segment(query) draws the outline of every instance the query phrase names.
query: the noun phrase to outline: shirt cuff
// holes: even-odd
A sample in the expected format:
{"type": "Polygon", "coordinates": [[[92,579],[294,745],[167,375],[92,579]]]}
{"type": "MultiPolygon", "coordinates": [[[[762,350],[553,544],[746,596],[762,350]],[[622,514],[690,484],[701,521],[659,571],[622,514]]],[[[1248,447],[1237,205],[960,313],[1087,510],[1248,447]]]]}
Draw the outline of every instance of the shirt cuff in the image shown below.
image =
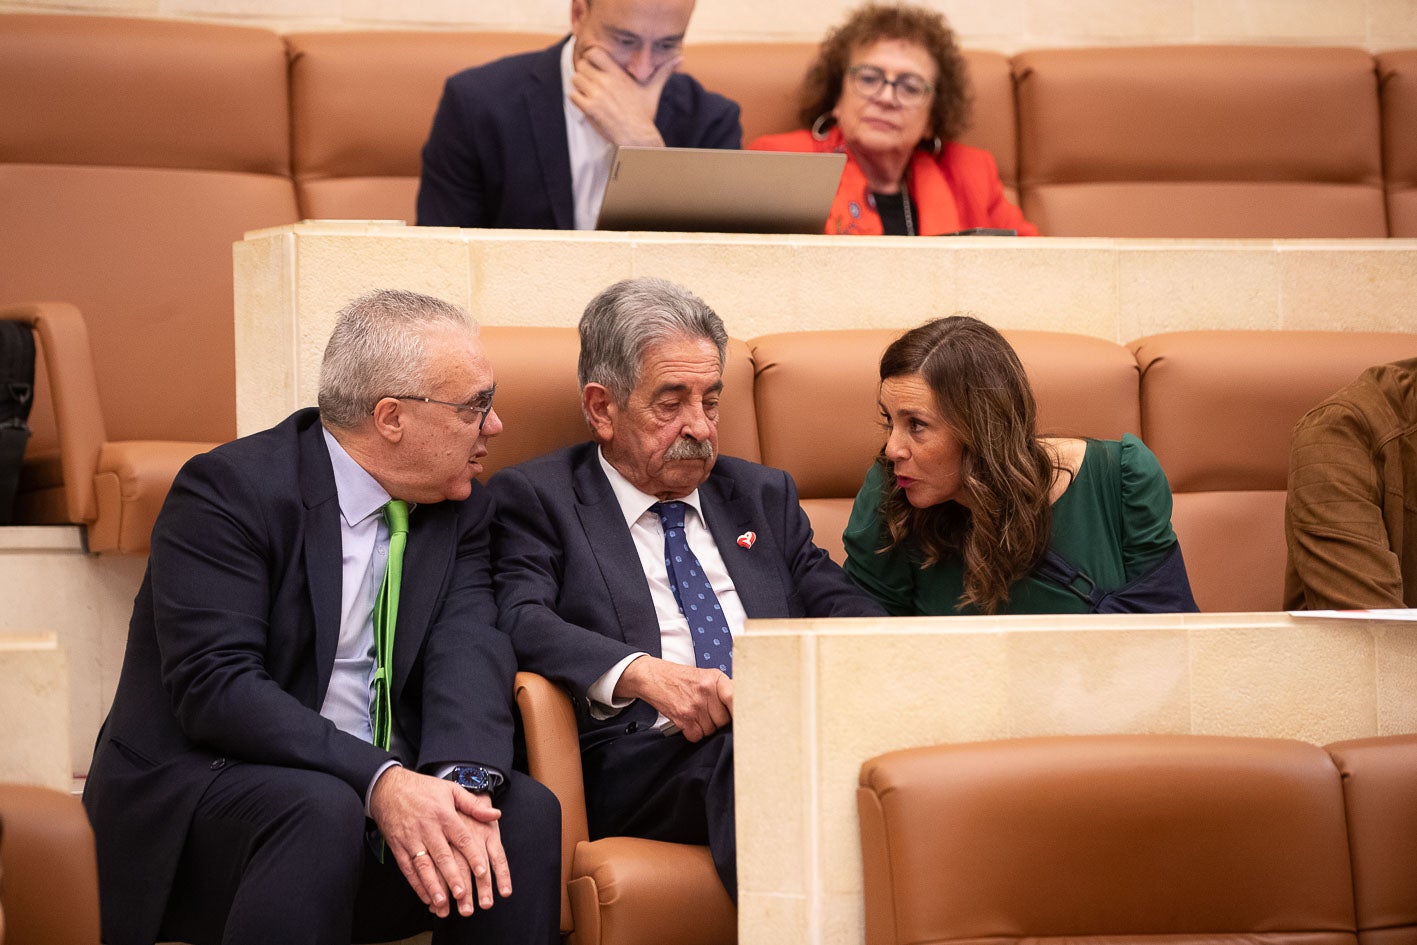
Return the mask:
{"type": "Polygon", "coordinates": [[[640,657],[649,655],[643,652],[635,652],[618,662],[587,688],[590,715],[597,720],[604,720],[612,717],[635,701],[630,699],[616,699],[613,694],[620,679],[629,664],[640,657]]]}
{"type": "Polygon", "coordinates": [[[383,764],[376,772],[370,782],[365,794],[364,802],[364,806],[366,817],[372,819],[371,804],[373,790],[381,776],[388,770],[393,767],[402,767],[399,761],[392,759],[383,764]]]}

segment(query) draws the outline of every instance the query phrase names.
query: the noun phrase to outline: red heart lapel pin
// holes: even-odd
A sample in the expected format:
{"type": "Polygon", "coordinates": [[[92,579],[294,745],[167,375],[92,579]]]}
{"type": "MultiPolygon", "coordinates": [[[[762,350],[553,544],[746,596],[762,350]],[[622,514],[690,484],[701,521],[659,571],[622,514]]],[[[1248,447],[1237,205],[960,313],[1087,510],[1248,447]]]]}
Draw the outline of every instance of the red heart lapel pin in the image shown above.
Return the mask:
{"type": "Polygon", "coordinates": [[[745,549],[751,549],[756,540],[756,533],[753,531],[747,531],[736,538],[737,544],[745,549]]]}

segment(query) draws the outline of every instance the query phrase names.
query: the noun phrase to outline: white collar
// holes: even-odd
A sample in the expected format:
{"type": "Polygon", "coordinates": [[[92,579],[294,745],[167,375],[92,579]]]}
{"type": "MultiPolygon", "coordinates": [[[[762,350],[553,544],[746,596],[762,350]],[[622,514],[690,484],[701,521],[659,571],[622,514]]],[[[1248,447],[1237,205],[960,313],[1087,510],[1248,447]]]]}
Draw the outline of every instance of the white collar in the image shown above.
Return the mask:
{"type": "MultiPolygon", "coordinates": [[[[597,456],[628,526],[633,526],[638,519],[647,512],[652,505],[660,501],[657,497],[644,493],[629,482],[627,478],[611,465],[605,456],[603,448],[597,446],[597,456]]],[[[698,515],[701,521],[706,521],[703,515],[699,490],[697,489],[679,500],[691,507],[698,515]]]]}
{"type": "Polygon", "coordinates": [[[353,527],[372,515],[381,511],[391,498],[385,489],[361,466],[352,458],[328,429],[322,426],[322,431],[329,453],[341,512],[347,526],[353,527]]]}

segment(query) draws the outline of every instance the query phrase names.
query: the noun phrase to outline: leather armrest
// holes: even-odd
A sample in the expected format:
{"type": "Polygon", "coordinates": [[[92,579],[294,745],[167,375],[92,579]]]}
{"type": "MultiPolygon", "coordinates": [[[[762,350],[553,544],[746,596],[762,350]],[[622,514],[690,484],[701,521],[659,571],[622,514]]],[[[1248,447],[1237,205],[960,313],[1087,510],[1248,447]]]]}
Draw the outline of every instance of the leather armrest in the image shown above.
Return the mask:
{"type": "Polygon", "coordinates": [[[50,945],[89,945],[99,941],[98,879],[92,831],[79,799],[55,790],[28,785],[0,784],[0,816],[4,823],[0,854],[4,864],[3,901],[7,942],[44,942],[50,945]]]}
{"type": "Polygon", "coordinates": [[[515,679],[515,699],[523,722],[530,774],[554,793],[560,802],[562,814],[562,889],[561,928],[563,932],[572,930],[572,914],[566,886],[569,877],[573,854],[578,844],[588,840],[588,831],[578,730],[569,695],[544,677],[528,672],[517,672],[515,679]]]}
{"type": "Polygon", "coordinates": [[[59,443],[65,494],[69,520],[75,523],[92,523],[99,513],[93,485],[101,448],[107,438],[86,326],[78,309],[68,303],[30,303],[0,307],[0,318],[30,324],[37,334],[38,346],[47,375],[59,443]]]}
{"type": "Polygon", "coordinates": [[[570,887],[576,922],[577,938],[607,945],[655,945],[669,941],[679,945],[717,945],[736,941],[736,911],[715,870],[708,847],[625,837],[609,837],[576,846],[570,887]]]}
{"type": "Polygon", "coordinates": [[[88,530],[88,547],[91,552],[104,553],[139,554],[147,552],[153,526],[178,471],[193,456],[214,448],[220,444],[180,441],[122,441],[102,444],[96,468],[92,478],[97,513],[88,530]]]}

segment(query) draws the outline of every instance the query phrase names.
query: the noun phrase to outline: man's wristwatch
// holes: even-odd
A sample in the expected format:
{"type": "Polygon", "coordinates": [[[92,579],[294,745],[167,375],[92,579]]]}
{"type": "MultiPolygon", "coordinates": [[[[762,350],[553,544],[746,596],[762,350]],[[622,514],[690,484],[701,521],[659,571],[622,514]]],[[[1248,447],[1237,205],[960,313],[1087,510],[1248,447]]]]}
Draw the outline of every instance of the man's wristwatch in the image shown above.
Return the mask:
{"type": "Polygon", "coordinates": [[[458,784],[471,793],[493,796],[501,786],[504,780],[501,773],[481,765],[457,765],[444,778],[458,784]]]}

